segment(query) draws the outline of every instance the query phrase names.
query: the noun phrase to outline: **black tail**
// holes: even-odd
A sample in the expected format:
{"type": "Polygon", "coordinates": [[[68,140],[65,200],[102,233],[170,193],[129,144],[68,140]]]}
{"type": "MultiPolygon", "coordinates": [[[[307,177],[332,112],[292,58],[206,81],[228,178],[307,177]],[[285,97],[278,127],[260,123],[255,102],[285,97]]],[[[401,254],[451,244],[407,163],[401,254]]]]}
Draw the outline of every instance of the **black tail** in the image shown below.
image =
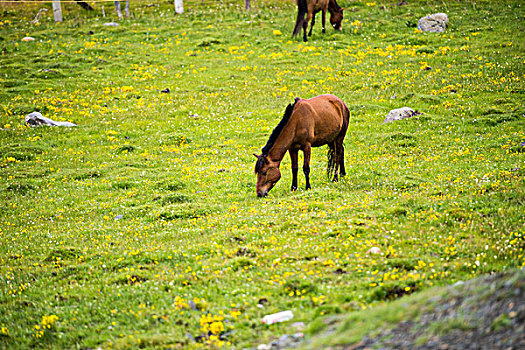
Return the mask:
{"type": "MultiPolygon", "coordinates": [[[[329,145],[327,156],[328,160],[327,165],[327,174],[330,179],[333,177],[335,170],[338,165],[335,161],[335,150],[336,144],[334,141],[332,148],[330,144],[329,145]]],[[[346,134],[349,124],[350,111],[344,102],[342,106],[343,109],[342,113],[343,119],[343,123],[340,134],[343,138],[346,134]]],[[[344,171],[340,175],[345,176],[344,171]]],[[[342,150],[344,155],[344,146],[342,150]]],[[[342,168],[343,169],[345,168],[343,163],[342,168]]]]}
{"type": "Polygon", "coordinates": [[[295,26],[292,35],[293,37],[297,35],[303,26],[303,25],[307,11],[307,1],[305,0],[298,0],[297,2],[298,8],[298,12],[295,26]]]}

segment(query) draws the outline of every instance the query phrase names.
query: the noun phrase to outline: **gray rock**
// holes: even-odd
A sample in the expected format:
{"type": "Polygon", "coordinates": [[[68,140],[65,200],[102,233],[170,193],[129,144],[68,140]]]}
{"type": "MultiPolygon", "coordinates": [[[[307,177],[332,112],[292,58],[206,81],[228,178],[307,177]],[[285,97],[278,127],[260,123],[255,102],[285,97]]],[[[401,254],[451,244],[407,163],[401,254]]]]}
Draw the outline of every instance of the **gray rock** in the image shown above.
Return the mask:
{"type": "Polygon", "coordinates": [[[437,13],[421,18],[418,23],[418,29],[422,31],[429,32],[444,32],[447,26],[448,21],[448,16],[444,13],[437,13]]]}
{"type": "Polygon", "coordinates": [[[39,126],[44,125],[57,126],[72,127],[77,125],[69,122],[65,122],[55,121],[51,119],[44,117],[41,113],[37,112],[32,112],[25,117],[25,122],[30,125],[33,126],[39,126]]]}
{"type": "Polygon", "coordinates": [[[280,337],[278,341],[278,344],[280,348],[284,348],[288,347],[293,343],[293,339],[288,335],[285,334],[280,337]]]}
{"type": "Polygon", "coordinates": [[[120,25],[119,24],[114,22],[110,22],[102,24],[105,26],[111,26],[115,27],[120,25]]]}
{"type": "Polygon", "coordinates": [[[297,342],[298,342],[304,338],[304,334],[302,332],[298,332],[292,335],[292,339],[297,342]]]}
{"type": "Polygon", "coordinates": [[[386,118],[385,117],[384,123],[388,123],[393,121],[400,120],[408,118],[421,114],[420,112],[416,111],[415,112],[412,108],[406,107],[402,107],[404,108],[395,109],[390,111],[386,118]]]}

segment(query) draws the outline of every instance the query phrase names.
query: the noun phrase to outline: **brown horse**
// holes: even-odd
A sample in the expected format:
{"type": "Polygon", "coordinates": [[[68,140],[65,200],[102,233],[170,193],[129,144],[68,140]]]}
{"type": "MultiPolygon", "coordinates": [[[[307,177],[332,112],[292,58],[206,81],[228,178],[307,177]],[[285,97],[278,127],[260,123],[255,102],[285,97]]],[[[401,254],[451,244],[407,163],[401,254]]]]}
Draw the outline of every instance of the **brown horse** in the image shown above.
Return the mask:
{"type": "Polygon", "coordinates": [[[288,105],[282,119],[271,134],[267,143],[263,148],[260,155],[254,154],[257,159],[255,170],[257,177],[256,193],[258,197],[265,197],[282,176],[279,168],[280,164],[287,151],[290,155],[293,179],[291,188],[292,192],[297,189],[298,158],[298,151],[302,149],[304,156],[303,171],[305,175],[307,190],[311,188],[309,179],[311,148],[325,145],[329,145],[328,160],[328,175],[333,174],[333,181],[338,181],[338,168],[341,176],[345,175],[343,142],[349,123],[349,110],[345,103],[339,98],[333,95],[322,95],[309,99],[302,99],[296,98],[294,104],[288,105]]]}
{"type": "Polygon", "coordinates": [[[311,27],[308,36],[312,36],[312,30],[315,23],[315,14],[322,10],[322,33],[325,34],[325,19],[327,9],[330,13],[330,22],[335,30],[341,30],[343,17],[343,8],[341,8],[335,0],[296,0],[298,8],[298,13],[296,23],[293,32],[293,38],[297,35],[302,25],[303,31],[303,38],[304,42],[307,42],[307,37],[306,33],[309,21],[311,20],[311,27]]]}

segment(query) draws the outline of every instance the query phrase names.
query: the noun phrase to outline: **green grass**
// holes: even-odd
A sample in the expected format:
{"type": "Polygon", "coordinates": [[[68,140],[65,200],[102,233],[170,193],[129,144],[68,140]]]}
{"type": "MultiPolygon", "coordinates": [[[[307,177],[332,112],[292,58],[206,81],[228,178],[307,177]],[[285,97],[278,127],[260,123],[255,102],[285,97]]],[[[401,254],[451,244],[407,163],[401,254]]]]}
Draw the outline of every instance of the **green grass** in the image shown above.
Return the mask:
{"type": "Polygon", "coordinates": [[[293,2],[257,1],[247,13],[241,1],[185,1],[186,14],[175,16],[172,2],[132,3],[133,17],[112,28],[102,25],[115,17],[102,18],[100,5],[90,14],[74,4],[64,5],[64,23],[54,24],[49,10],[37,25],[29,23],[42,5],[1,5],[0,10],[0,206],[0,345],[7,348],[128,348],[249,347],[291,331],[289,323],[266,326],[259,321],[265,314],[292,309],[296,320],[310,323],[327,314],[365,308],[426,288],[524,265],[524,78],[523,5],[518,1],[439,2],[411,1],[405,6],[340,0],[346,9],[343,31],[320,34],[320,19],[308,44],[290,39],[296,11],[293,2]],[[259,152],[288,104],[297,96],[307,98],[330,92],[344,99],[352,112],[345,147],[347,177],[335,184],[325,177],[326,149],[314,149],[311,167],[312,190],[290,193],[291,175],[288,156],[282,164],[283,177],[265,200],[256,199],[253,153],[259,152]],[[436,12],[448,12],[451,25],[444,34],[420,34],[413,26],[421,16],[436,12]],[[36,109],[49,118],[76,122],[77,128],[25,127],[22,118],[36,109]],[[381,124],[390,109],[409,106],[425,114],[392,124],[381,124]],[[375,245],[384,253],[372,256],[365,252],[375,245]],[[26,34],[37,39],[33,42],[20,41],[26,34]],[[208,336],[211,329],[225,341],[208,336]]]}
{"type": "MultiPolygon", "coordinates": [[[[310,325],[309,332],[316,335],[312,342],[306,345],[306,348],[317,349],[330,345],[340,345],[356,343],[366,336],[372,336],[379,333],[383,329],[390,328],[402,321],[410,321],[415,319],[422,314],[431,311],[434,303],[429,301],[430,297],[443,293],[443,289],[437,291],[434,289],[396,301],[391,303],[378,306],[373,309],[364,311],[357,311],[344,315],[340,315],[317,319],[310,325]]],[[[445,328],[452,327],[461,322],[455,319],[448,322],[437,322],[432,325],[432,329],[428,329],[426,333],[433,335],[437,333],[444,332],[445,328]]]]}
{"type": "MultiPolygon", "coordinates": [[[[441,337],[442,339],[454,331],[457,337],[469,332],[496,332],[511,325],[511,317],[497,303],[502,300],[511,300],[514,287],[523,282],[524,270],[509,270],[505,273],[484,278],[478,278],[457,286],[435,287],[390,303],[379,305],[371,309],[351,312],[345,314],[316,319],[309,327],[310,338],[308,342],[300,345],[302,349],[344,348],[360,342],[366,337],[377,340],[374,344],[364,344],[369,348],[385,346],[384,341],[393,336],[404,338],[407,343],[416,346],[424,346],[431,339],[441,337]],[[503,313],[491,320],[481,319],[480,314],[491,317],[491,313],[487,313],[488,306],[503,313]]],[[[395,346],[387,343],[386,346],[395,346]]]]}

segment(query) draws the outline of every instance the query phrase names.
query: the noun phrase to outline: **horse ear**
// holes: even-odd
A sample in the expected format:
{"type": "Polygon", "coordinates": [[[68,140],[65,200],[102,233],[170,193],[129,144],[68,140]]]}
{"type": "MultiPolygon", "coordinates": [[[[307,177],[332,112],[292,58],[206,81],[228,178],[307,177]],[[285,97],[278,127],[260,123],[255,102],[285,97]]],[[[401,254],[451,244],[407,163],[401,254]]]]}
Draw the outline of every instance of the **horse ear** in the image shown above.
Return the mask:
{"type": "Polygon", "coordinates": [[[260,156],[254,153],[253,154],[256,158],[260,158],[258,157],[260,156]]]}

